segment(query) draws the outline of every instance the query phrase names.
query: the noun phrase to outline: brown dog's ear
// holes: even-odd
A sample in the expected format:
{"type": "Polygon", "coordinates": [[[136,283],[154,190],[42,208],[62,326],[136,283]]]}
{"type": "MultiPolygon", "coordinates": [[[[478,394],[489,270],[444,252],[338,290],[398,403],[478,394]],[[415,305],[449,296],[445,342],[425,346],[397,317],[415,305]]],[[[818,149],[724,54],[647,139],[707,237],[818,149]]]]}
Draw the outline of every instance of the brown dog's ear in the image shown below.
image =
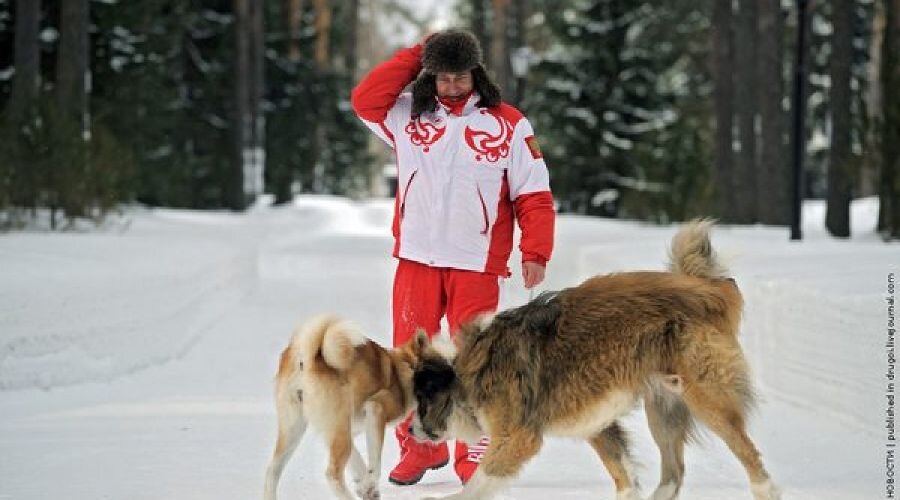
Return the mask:
{"type": "Polygon", "coordinates": [[[455,334],[450,337],[453,343],[457,348],[461,347],[465,339],[466,338],[477,331],[476,321],[472,320],[461,324],[458,330],[455,334]]]}
{"type": "Polygon", "coordinates": [[[457,334],[453,339],[457,346],[460,346],[467,336],[468,337],[477,334],[488,327],[495,317],[495,313],[482,313],[461,326],[457,334]]]}

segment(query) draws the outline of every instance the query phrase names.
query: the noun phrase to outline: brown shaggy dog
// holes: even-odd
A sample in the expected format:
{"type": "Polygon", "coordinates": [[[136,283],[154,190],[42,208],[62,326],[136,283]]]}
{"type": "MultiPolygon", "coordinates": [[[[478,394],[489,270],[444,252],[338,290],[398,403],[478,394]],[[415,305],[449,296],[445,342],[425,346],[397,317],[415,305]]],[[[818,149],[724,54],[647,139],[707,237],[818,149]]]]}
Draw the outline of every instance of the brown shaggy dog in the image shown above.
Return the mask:
{"type": "Polygon", "coordinates": [[[387,350],[367,338],[352,323],[330,316],[324,316],[312,320],[296,332],[287,348],[282,353],[276,380],[276,406],[278,418],[278,437],[272,460],[267,471],[264,499],[275,500],[277,485],[284,466],[303,436],[308,424],[322,434],[329,448],[330,456],[326,475],[329,484],[337,498],[344,500],[353,499],[344,482],[344,470],[349,460],[357,494],[365,500],[379,499],[378,487],[385,426],[408,415],[415,405],[412,393],[412,376],[420,351],[427,346],[427,342],[410,342],[400,348],[387,350]],[[364,431],[367,435],[368,468],[353,444],[352,435],[364,431]]]}
{"type": "Polygon", "coordinates": [[[674,500],[678,495],[684,475],[684,445],[691,435],[695,417],[722,438],[746,469],[755,500],[775,500],[781,498],[746,431],[747,413],[753,402],[753,391],[747,365],[737,338],[742,308],[741,293],[714,256],[708,235],[711,221],[692,221],[677,234],[672,244],[670,272],[630,272],[595,277],[574,288],[544,294],[524,306],[475,322],[461,332],[456,357],[426,352],[416,370],[413,384],[418,406],[412,429],[418,438],[439,441],[455,436],[470,440],[486,432],[492,439],[478,472],[453,499],[490,499],[541,448],[543,435],[585,438],[598,454],[614,480],[619,500],[639,499],[631,468],[626,437],[617,419],[634,408],[637,401],[643,399],[651,432],[660,450],[662,462],[661,480],[651,500],[674,500]]]}

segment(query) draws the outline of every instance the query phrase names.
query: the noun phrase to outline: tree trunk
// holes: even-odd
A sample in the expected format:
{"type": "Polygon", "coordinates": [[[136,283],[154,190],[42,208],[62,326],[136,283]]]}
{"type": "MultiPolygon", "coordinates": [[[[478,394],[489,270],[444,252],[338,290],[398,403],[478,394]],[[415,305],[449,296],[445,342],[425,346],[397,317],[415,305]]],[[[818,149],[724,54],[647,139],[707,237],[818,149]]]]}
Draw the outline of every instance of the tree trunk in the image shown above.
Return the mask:
{"type": "Polygon", "coordinates": [[[250,107],[251,128],[250,149],[252,153],[252,171],[253,175],[247,184],[251,200],[264,193],[265,162],[265,117],[263,109],[263,103],[265,96],[265,28],[264,24],[265,12],[265,2],[253,1],[250,7],[250,56],[249,60],[251,72],[250,77],[250,107]]]}
{"type": "Polygon", "coordinates": [[[490,45],[491,38],[488,28],[488,24],[486,4],[486,0],[469,0],[471,5],[472,13],[472,31],[478,40],[483,48],[487,49],[490,45]]]}
{"type": "Polygon", "coordinates": [[[324,71],[330,69],[330,38],[331,32],[332,12],[329,0],[313,0],[316,16],[315,26],[316,30],[316,36],[314,58],[317,68],[324,71]]]}
{"type": "MultiPolygon", "coordinates": [[[[326,176],[325,165],[322,159],[326,141],[326,124],[332,123],[330,103],[326,102],[320,104],[316,109],[316,117],[313,124],[312,136],[313,140],[310,157],[311,169],[311,180],[310,187],[312,192],[319,193],[326,191],[325,180],[326,176]]],[[[327,81],[331,70],[330,41],[332,25],[332,12],[329,0],[313,0],[316,17],[315,19],[316,35],[314,60],[316,64],[316,78],[322,81],[327,81]]]]}
{"type": "Polygon", "coordinates": [[[782,42],[784,35],[783,19],[780,0],[760,0],[758,4],[759,8],[759,81],[760,85],[759,104],[761,132],[760,139],[760,169],[758,206],[760,221],[766,224],[777,225],[789,225],[791,217],[789,197],[790,193],[790,173],[787,167],[787,147],[785,142],[786,114],[782,107],[785,89],[782,72],[784,59],[782,42]]]}
{"type": "Polygon", "coordinates": [[[246,206],[246,201],[244,195],[244,186],[246,171],[244,153],[249,142],[249,101],[250,87],[249,80],[250,76],[249,55],[249,3],[253,0],[234,0],[235,30],[236,57],[235,70],[235,101],[234,116],[232,125],[234,137],[233,164],[233,176],[228,195],[230,208],[234,210],[243,210],[246,206]]]}
{"type": "Polygon", "coordinates": [[[880,199],[881,220],[883,225],[879,228],[886,239],[900,239],[900,141],[896,138],[900,137],[900,0],[885,0],[886,23],[882,48],[882,82],[884,105],[884,120],[882,132],[882,177],[880,199]]]}
{"type": "MultiPolygon", "coordinates": [[[[512,44],[511,51],[528,50],[528,44],[526,38],[526,23],[529,13],[529,1],[525,0],[520,0],[512,4],[513,14],[513,36],[511,40],[512,44]]],[[[515,83],[515,90],[514,94],[509,91],[508,95],[513,104],[520,107],[524,98],[528,67],[526,64],[524,74],[513,74],[512,76],[515,83]]]]}
{"type": "Polygon", "coordinates": [[[735,73],[735,90],[736,110],[740,148],[737,157],[735,183],[733,198],[736,205],[736,222],[743,224],[752,224],[758,221],[757,192],[757,175],[758,171],[756,134],[757,82],[757,4],[758,0],[739,0],[736,27],[735,60],[737,65],[735,73]]]}
{"type": "Polygon", "coordinates": [[[828,189],[826,213],[826,228],[835,237],[850,237],[851,169],[853,159],[851,149],[851,130],[852,126],[851,111],[851,70],[853,51],[853,27],[855,16],[853,0],[841,0],[832,3],[832,51],[830,64],[831,82],[830,101],[832,124],[828,172],[828,189]]]}
{"type": "Polygon", "coordinates": [[[870,61],[866,70],[866,78],[869,83],[865,92],[863,99],[867,121],[871,125],[866,128],[866,135],[864,143],[856,194],[861,197],[877,196],[879,192],[881,152],[880,143],[881,125],[884,119],[883,112],[881,61],[884,40],[885,14],[882,2],[875,2],[873,6],[874,11],[871,24],[872,33],[871,38],[867,51],[870,61]]]}
{"type": "Polygon", "coordinates": [[[36,103],[40,90],[40,69],[39,28],[41,16],[41,0],[18,0],[16,6],[14,60],[15,76],[13,80],[9,104],[9,122],[16,124],[20,123],[27,109],[36,103]]]}
{"type": "Polygon", "coordinates": [[[298,62],[301,58],[302,19],[304,4],[303,0],[286,0],[285,3],[287,24],[288,54],[289,61],[298,62]]]}
{"type": "Polygon", "coordinates": [[[360,0],[347,0],[346,15],[345,54],[346,70],[352,81],[355,83],[358,71],[358,50],[359,26],[360,0]]]}
{"type": "Polygon", "coordinates": [[[733,195],[735,190],[734,181],[733,123],[734,107],[734,91],[733,40],[732,31],[733,17],[731,1],[713,0],[713,25],[712,34],[714,79],[715,83],[714,96],[716,127],[715,131],[714,170],[718,216],[725,222],[735,222],[733,195]]]}
{"type": "Polygon", "coordinates": [[[232,126],[234,135],[233,168],[233,179],[229,191],[229,204],[232,209],[242,210],[263,190],[262,182],[265,157],[263,140],[265,128],[261,105],[264,90],[263,85],[264,58],[263,3],[252,0],[234,0],[236,53],[235,78],[235,112],[232,126]]]}
{"type": "Polygon", "coordinates": [[[56,97],[59,110],[68,114],[83,126],[87,127],[87,92],[89,45],[90,41],[88,36],[89,22],[89,0],[62,0],[60,16],[61,32],[56,69],[56,97]]]}
{"type": "Polygon", "coordinates": [[[504,94],[509,92],[512,87],[509,80],[510,70],[508,39],[508,24],[510,0],[493,0],[493,29],[490,52],[490,70],[493,72],[496,83],[500,86],[501,90],[504,94]]]}

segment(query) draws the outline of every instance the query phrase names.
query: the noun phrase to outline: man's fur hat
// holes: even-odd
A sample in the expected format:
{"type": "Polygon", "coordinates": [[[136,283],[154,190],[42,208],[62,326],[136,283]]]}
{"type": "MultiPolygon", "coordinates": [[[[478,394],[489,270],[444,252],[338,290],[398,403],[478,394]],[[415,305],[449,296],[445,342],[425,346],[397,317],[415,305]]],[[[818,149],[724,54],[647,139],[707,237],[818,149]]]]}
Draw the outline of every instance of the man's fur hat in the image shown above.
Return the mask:
{"type": "Polygon", "coordinates": [[[462,72],[470,70],[483,63],[483,55],[479,41],[473,34],[467,31],[451,29],[434,34],[425,42],[422,55],[422,63],[425,71],[434,74],[442,72],[462,72]]]}
{"type": "Polygon", "coordinates": [[[433,35],[425,42],[422,55],[423,71],[413,84],[412,91],[413,99],[412,116],[416,117],[426,112],[432,112],[437,109],[436,90],[436,74],[442,72],[462,72],[471,70],[474,90],[481,96],[478,107],[494,107],[501,103],[501,93],[499,88],[489,77],[484,67],[482,49],[476,37],[471,32],[455,29],[449,29],[433,35]]]}

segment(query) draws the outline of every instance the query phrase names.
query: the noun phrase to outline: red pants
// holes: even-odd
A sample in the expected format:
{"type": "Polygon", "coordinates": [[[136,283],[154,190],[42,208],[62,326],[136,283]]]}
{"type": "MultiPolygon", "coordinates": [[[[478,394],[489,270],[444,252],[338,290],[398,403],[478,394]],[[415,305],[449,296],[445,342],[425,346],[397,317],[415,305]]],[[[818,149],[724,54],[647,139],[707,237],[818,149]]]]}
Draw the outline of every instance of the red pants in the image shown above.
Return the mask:
{"type": "MultiPolygon", "coordinates": [[[[423,328],[431,338],[440,331],[440,320],[446,314],[451,336],[455,336],[461,325],[475,317],[480,313],[496,311],[499,299],[499,277],[493,274],[444,268],[436,268],[412,261],[400,259],[396,270],[393,293],[393,343],[395,347],[411,339],[417,328],[423,328]]],[[[423,458],[441,454],[445,444],[434,445],[416,442],[407,432],[410,416],[395,429],[401,452],[401,461],[394,473],[408,461],[414,464],[423,458]]],[[[465,443],[458,441],[453,455],[458,468],[470,450],[465,443]]]]}
{"type": "Polygon", "coordinates": [[[395,274],[393,293],[393,346],[398,346],[409,340],[417,328],[422,327],[431,337],[440,331],[440,320],[446,314],[451,336],[455,335],[461,325],[484,312],[495,312],[499,298],[498,276],[493,274],[444,268],[436,268],[412,261],[400,259],[395,274]]]}

